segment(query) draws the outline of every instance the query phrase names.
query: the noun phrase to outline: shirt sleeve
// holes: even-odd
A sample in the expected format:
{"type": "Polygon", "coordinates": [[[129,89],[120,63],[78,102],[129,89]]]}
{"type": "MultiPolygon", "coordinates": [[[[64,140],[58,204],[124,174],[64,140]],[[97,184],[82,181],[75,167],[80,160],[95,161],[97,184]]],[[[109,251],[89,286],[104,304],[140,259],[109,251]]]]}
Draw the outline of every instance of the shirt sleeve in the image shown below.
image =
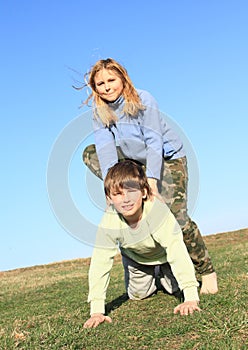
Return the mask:
{"type": "Polygon", "coordinates": [[[95,140],[96,149],[98,157],[103,178],[103,180],[106,176],[109,168],[118,162],[118,158],[115,140],[114,136],[109,128],[104,126],[102,123],[94,118],[93,121],[94,136],[95,140]]]}
{"type": "Polygon", "coordinates": [[[198,291],[197,292],[198,283],[196,279],[195,274],[194,267],[183,240],[183,237],[181,229],[174,216],[169,210],[168,215],[159,229],[153,235],[154,239],[166,250],[167,260],[171,267],[173,273],[178,282],[180,289],[183,290],[184,294],[185,301],[192,301],[199,300],[198,291]]]}
{"type": "Polygon", "coordinates": [[[118,247],[116,243],[115,236],[108,227],[112,225],[108,222],[110,213],[105,214],[101,223],[98,228],[95,245],[91,259],[90,267],[89,272],[89,287],[88,302],[90,302],[90,314],[97,313],[105,314],[105,304],[106,294],[110,279],[110,272],[113,265],[114,257],[118,251],[118,247]]]}
{"type": "Polygon", "coordinates": [[[89,273],[89,287],[88,302],[90,302],[90,314],[96,313],[100,313],[105,314],[105,304],[106,294],[110,279],[110,271],[113,265],[114,256],[115,256],[117,252],[116,249],[105,249],[95,248],[92,255],[89,273]]]}

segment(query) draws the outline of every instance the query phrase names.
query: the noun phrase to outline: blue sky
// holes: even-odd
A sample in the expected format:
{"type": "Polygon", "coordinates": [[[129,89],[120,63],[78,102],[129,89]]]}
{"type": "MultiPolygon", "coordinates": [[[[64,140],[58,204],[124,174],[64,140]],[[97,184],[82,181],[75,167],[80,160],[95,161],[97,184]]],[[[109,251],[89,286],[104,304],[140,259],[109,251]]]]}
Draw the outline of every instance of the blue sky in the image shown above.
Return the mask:
{"type": "Polygon", "coordinates": [[[93,248],[90,244],[103,209],[102,184],[87,172],[81,161],[81,154],[84,146],[92,141],[90,122],[90,110],[78,107],[86,95],[71,88],[76,80],[83,81],[83,75],[96,60],[112,56],[126,67],[136,87],[150,91],[158,101],[161,111],[169,116],[184,138],[192,155],[190,167],[190,187],[194,194],[191,216],[198,223],[203,235],[229,231],[248,227],[247,204],[247,166],[248,65],[247,22],[248,2],[240,0],[190,0],[180,1],[156,0],[149,2],[128,0],[122,3],[111,0],[107,2],[62,1],[1,0],[0,5],[1,55],[1,102],[0,106],[1,124],[1,224],[0,271],[70,259],[90,256],[93,248]],[[83,234],[90,238],[80,240],[77,232],[73,232],[76,218],[67,206],[71,203],[75,206],[83,234]],[[61,176],[56,157],[58,153],[62,158],[63,151],[69,167],[61,176]],[[58,203],[66,190],[66,186],[72,202],[58,203]],[[47,191],[47,173],[49,173],[48,184],[53,188],[47,191]],[[54,209],[54,202],[60,204],[54,209]]]}

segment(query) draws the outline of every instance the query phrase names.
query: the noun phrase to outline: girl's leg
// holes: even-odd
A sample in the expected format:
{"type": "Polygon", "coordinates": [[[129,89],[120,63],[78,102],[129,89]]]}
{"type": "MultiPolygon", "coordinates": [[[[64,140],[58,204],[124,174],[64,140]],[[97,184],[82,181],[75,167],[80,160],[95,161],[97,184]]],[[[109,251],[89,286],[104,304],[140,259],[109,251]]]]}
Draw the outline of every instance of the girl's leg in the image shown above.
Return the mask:
{"type": "Polygon", "coordinates": [[[160,191],[162,196],[177,220],[182,230],[185,244],[196,270],[202,277],[203,286],[202,287],[201,292],[208,292],[213,293],[217,292],[217,281],[212,262],[207,249],[200,232],[195,222],[188,216],[187,205],[187,188],[188,182],[187,159],[185,157],[173,160],[164,161],[163,168],[162,180],[160,184],[160,191]]]}
{"type": "Polygon", "coordinates": [[[82,158],[84,163],[92,172],[95,175],[99,178],[102,179],[102,175],[98,158],[96,151],[95,145],[94,144],[90,144],[92,145],[87,146],[84,151],[82,155],[82,158]]]}
{"type": "MultiPolygon", "coordinates": [[[[102,180],[102,175],[100,165],[97,154],[95,145],[93,143],[85,148],[83,152],[82,157],[84,163],[92,172],[95,175],[102,180]]],[[[125,157],[119,147],[117,147],[118,160],[121,161],[125,159],[125,157]]]]}

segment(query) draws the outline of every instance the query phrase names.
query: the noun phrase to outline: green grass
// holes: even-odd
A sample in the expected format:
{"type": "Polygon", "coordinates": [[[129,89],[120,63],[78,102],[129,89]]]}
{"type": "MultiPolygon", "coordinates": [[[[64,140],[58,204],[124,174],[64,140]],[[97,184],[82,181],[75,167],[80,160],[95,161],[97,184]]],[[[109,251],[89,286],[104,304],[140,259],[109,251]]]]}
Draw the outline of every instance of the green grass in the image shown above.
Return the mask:
{"type": "Polygon", "coordinates": [[[83,329],[82,325],[89,316],[89,306],[86,301],[88,292],[87,275],[89,264],[89,259],[82,259],[4,272],[0,272],[0,350],[23,349],[57,349],[61,350],[70,349],[77,350],[92,349],[139,350],[179,349],[202,350],[243,350],[248,349],[248,271],[247,267],[248,243],[248,228],[243,230],[204,237],[218,273],[219,291],[218,295],[209,295],[201,296],[201,304],[202,312],[187,316],[173,315],[173,308],[178,304],[175,298],[160,292],[156,295],[143,301],[131,301],[124,298],[124,288],[123,269],[118,255],[111,274],[111,281],[108,291],[107,308],[109,316],[113,319],[113,324],[103,324],[95,329],[83,329]]]}

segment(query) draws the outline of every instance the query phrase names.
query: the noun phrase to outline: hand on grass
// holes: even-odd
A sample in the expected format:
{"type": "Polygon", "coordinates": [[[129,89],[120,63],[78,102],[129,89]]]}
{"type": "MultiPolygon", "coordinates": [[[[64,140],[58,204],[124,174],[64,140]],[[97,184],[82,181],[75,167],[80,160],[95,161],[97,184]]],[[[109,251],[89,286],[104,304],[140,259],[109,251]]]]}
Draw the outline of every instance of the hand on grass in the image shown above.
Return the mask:
{"type": "Polygon", "coordinates": [[[179,313],[182,315],[194,314],[192,313],[195,311],[201,311],[201,310],[198,305],[198,302],[196,301],[187,301],[183,303],[178,305],[178,306],[174,308],[174,314],[179,313]]]}
{"type": "Polygon", "coordinates": [[[97,327],[97,326],[105,321],[111,324],[112,320],[109,316],[102,315],[104,314],[98,313],[100,314],[92,314],[90,318],[85,322],[83,328],[93,328],[97,327]]]}

